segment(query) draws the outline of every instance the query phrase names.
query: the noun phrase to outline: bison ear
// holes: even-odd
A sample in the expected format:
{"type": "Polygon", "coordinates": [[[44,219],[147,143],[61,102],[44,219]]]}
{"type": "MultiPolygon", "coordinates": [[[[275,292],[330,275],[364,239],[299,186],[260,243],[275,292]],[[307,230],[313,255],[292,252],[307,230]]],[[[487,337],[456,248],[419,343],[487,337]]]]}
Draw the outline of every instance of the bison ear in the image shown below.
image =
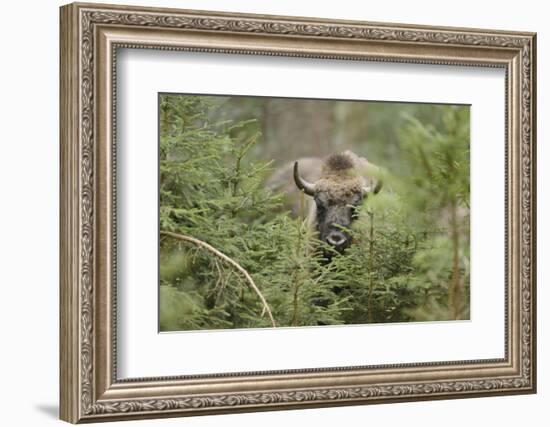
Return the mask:
{"type": "Polygon", "coordinates": [[[363,193],[364,195],[372,193],[376,194],[382,189],[384,178],[385,170],[365,160],[365,164],[362,171],[367,183],[363,188],[363,193]]]}
{"type": "Polygon", "coordinates": [[[297,160],[294,164],[294,174],[293,172],[294,179],[296,186],[306,194],[310,196],[314,196],[314,184],[307,181],[303,178],[300,175],[298,169],[298,163],[297,160]]]}
{"type": "Polygon", "coordinates": [[[363,189],[363,195],[367,195],[371,193],[377,194],[382,188],[383,184],[382,180],[376,180],[374,187],[370,185],[366,186],[363,186],[362,191],[363,189]]]}
{"type": "Polygon", "coordinates": [[[378,179],[373,190],[374,194],[376,194],[382,189],[383,185],[383,181],[380,179],[379,181],[378,179]]]}

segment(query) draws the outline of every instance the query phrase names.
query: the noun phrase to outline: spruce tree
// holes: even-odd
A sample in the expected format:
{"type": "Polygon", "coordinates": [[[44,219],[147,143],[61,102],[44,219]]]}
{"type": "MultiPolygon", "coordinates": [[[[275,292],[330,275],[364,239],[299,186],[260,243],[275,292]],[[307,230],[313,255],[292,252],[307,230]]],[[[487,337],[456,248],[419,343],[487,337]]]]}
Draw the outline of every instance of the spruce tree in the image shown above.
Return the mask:
{"type": "MultiPolygon", "coordinates": [[[[293,218],[284,207],[282,195],[268,190],[263,182],[274,170],[273,163],[261,159],[263,138],[259,118],[252,120],[227,117],[225,106],[231,98],[201,96],[161,95],[160,103],[160,330],[181,330],[377,323],[467,318],[469,314],[469,128],[467,109],[448,106],[418,109],[406,108],[411,114],[400,121],[398,159],[388,163],[393,168],[387,171],[383,191],[364,202],[351,229],[353,244],[341,255],[334,256],[329,263],[322,255],[331,249],[317,240],[316,233],[303,218],[293,218]]],[[[306,209],[307,200],[302,194],[302,208],[306,209]]],[[[260,101],[248,100],[249,105],[260,101]]]]}

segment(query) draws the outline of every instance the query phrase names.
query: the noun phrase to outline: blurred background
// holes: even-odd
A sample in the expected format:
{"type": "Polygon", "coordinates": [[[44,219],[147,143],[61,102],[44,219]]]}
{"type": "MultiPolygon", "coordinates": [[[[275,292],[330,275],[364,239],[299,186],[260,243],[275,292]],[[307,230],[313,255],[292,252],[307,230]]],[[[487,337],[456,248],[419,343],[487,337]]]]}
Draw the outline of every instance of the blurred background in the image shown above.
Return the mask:
{"type": "Polygon", "coordinates": [[[469,117],[469,106],[446,106],[435,104],[401,103],[383,102],[260,97],[218,96],[200,96],[203,100],[211,106],[206,113],[211,121],[229,120],[235,122],[247,121],[246,126],[241,127],[233,136],[250,136],[256,133],[261,134],[261,142],[255,145],[250,154],[258,159],[273,160],[276,166],[301,157],[324,157],[332,153],[343,151],[349,149],[375,163],[379,163],[389,170],[400,170],[405,166],[403,160],[404,153],[400,149],[400,132],[412,116],[426,125],[436,128],[442,128],[445,108],[462,109],[469,117]]]}

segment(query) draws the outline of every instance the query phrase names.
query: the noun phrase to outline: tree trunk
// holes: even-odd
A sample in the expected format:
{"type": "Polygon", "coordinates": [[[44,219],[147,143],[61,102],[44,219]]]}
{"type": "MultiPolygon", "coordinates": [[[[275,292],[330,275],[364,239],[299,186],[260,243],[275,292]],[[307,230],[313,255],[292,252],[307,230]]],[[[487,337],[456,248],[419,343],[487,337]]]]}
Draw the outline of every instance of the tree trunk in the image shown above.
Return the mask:
{"type": "Polygon", "coordinates": [[[334,144],[333,138],[334,116],[332,102],[312,100],[270,99],[264,103],[262,110],[263,135],[266,149],[265,154],[278,159],[287,160],[310,156],[324,157],[332,152],[334,144]]]}
{"type": "Polygon", "coordinates": [[[368,307],[367,305],[368,313],[368,323],[373,323],[374,319],[373,312],[373,290],[374,282],[373,267],[374,245],[374,213],[369,213],[370,220],[369,239],[369,261],[368,265],[369,271],[369,278],[368,301],[368,307]]]}
{"type": "Polygon", "coordinates": [[[463,292],[460,274],[459,255],[459,229],[456,200],[453,200],[451,206],[451,234],[453,253],[453,259],[451,283],[449,295],[449,305],[452,317],[455,320],[461,319],[463,307],[462,306],[463,292]]]}

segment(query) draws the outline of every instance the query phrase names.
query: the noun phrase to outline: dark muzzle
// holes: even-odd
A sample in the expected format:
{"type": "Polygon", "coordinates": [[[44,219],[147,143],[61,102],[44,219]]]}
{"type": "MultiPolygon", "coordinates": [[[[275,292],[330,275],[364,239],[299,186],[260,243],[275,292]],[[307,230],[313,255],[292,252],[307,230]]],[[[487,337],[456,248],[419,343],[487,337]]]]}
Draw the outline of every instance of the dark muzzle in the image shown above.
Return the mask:
{"type": "Polygon", "coordinates": [[[329,245],[337,251],[341,253],[348,247],[350,242],[350,238],[347,234],[340,230],[331,230],[326,237],[325,240],[329,245]]]}

